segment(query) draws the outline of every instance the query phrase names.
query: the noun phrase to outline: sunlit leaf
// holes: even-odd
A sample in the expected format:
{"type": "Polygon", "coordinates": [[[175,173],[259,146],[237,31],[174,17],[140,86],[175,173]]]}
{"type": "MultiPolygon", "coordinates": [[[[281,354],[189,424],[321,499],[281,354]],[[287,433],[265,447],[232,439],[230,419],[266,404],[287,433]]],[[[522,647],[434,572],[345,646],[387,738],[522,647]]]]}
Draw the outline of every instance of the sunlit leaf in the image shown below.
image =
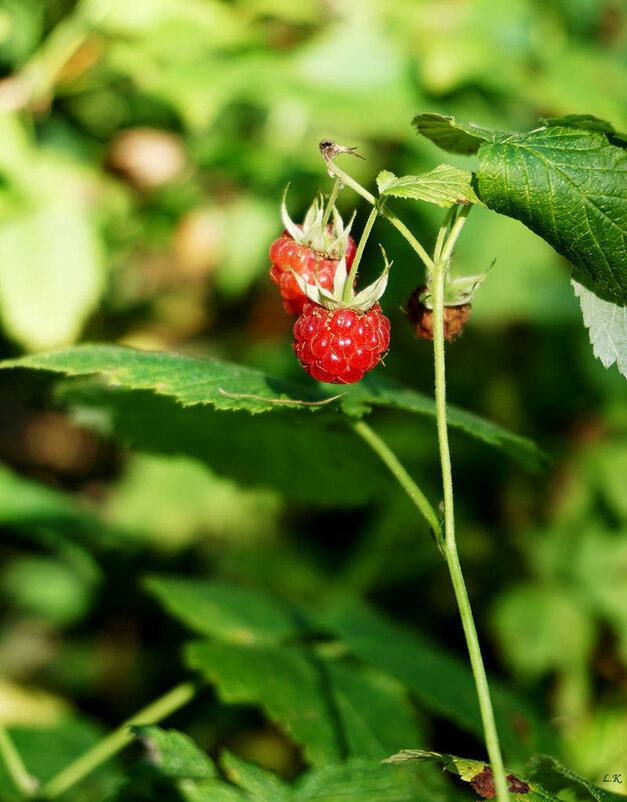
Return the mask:
{"type": "Polygon", "coordinates": [[[472,186],[472,173],[443,163],[430,172],[417,175],[408,175],[399,178],[387,171],[382,171],[377,178],[378,187],[381,196],[389,196],[419,200],[433,203],[443,208],[447,208],[459,203],[482,203],[477,197],[472,186]]]}

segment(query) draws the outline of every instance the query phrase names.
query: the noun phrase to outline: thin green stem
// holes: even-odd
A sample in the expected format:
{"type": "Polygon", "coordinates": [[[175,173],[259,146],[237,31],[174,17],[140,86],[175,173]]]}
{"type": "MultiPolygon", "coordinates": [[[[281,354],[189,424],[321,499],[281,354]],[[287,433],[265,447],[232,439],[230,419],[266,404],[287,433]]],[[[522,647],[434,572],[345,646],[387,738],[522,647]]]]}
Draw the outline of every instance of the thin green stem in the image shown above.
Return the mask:
{"type": "Polygon", "coordinates": [[[444,550],[459,610],[475,681],[487,749],[499,802],[508,802],[509,794],[488,683],[470,603],[458,555],[455,531],[453,483],[447,425],[444,332],[444,290],[449,257],[468,212],[464,208],[455,222],[436,262],[433,278],[433,315],[436,415],[443,484],[444,508],[444,550]]]}
{"type": "Polygon", "coordinates": [[[134,724],[154,724],[188,703],[195,695],[198,685],[193,682],[186,682],[179,685],[134,715],[45,784],[39,792],[39,796],[44,799],[55,799],[117,753],[134,739],[129,727],[134,724]]]}
{"type": "Polygon", "coordinates": [[[8,773],[16,789],[25,797],[31,797],[37,786],[37,782],[35,778],[29,774],[18,751],[5,727],[0,724],[0,754],[5,764],[8,773]]]}
{"type": "Polygon", "coordinates": [[[447,266],[452,254],[453,249],[470,212],[473,206],[462,206],[439,256],[439,260],[443,266],[444,273],[444,277],[446,277],[447,266]]]}
{"type": "MultiPolygon", "coordinates": [[[[432,272],[434,265],[433,261],[427,252],[407,227],[395,214],[383,206],[379,211],[381,215],[389,221],[400,232],[417,254],[429,272],[432,272]]],[[[334,161],[330,160],[324,160],[328,168],[345,184],[349,186],[371,204],[376,207],[378,202],[377,198],[336,165],[334,161]]]]}
{"type": "Polygon", "coordinates": [[[321,226],[323,232],[325,228],[329,220],[342,184],[342,180],[337,177],[326,205],[321,226]]]}
{"type": "Polygon", "coordinates": [[[457,206],[453,206],[448,211],[438,232],[434,252],[434,263],[438,261],[441,255],[444,244],[445,238],[452,220],[455,218],[457,206]]]}
{"type": "Polygon", "coordinates": [[[379,211],[376,205],[371,211],[364,228],[358,245],[347,282],[345,286],[343,301],[347,304],[350,300],[352,287],[356,278],[358,268],[368,239],[379,211]]]}
{"type": "Polygon", "coordinates": [[[354,430],[373,450],[377,454],[397,480],[429,525],[438,543],[441,539],[441,524],[436,512],[424,494],[405,469],[394,453],[387,445],[364,421],[361,420],[352,424],[354,430]]]}

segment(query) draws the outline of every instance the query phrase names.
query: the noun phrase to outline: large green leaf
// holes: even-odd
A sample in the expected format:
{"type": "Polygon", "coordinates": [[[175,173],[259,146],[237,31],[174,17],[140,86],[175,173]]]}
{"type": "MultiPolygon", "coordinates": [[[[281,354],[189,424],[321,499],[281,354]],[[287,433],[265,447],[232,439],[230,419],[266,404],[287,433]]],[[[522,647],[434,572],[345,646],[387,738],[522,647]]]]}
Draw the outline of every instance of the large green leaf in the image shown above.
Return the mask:
{"type": "Polygon", "coordinates": [[[221,698],[226,702],[260,705],[269,718],[281,726],[294,741],[303,747],[306,758],[314,765],[322,765],[351,756],[381,759],[396,749],[392,744],[416,743],[421,738],[408,700],[396,685],[378,675],[326,659],[305,648],[273,646],[247,646],[209,641],[191,643],[187,650],[187,663],[216,685],[221,698]]]}
{"type": "Polygon", "coordinates": [[[266,644],[279,643],[300,633],[303,628],[295,611],[278,598],[260,590],[255,590],[224,582],[151,577],[145,581],[146,588],[153,593],[167,611],[197,633],[234,643],[246,644],[251,643],[266,644]]]}
{"type": "MultiPolygon", "coordinates": [[[[243,366],[212,360],[200,360],[174,354],[145,352],[108,345],[87,345],[50,353],[26,356],[1,363],[2,368],[24,367],[50,371],[74,376],[100,375],[111,385],[132,390],[150,390],[159,395],[170,397],[183,406],[209,405],[218,410],[244,410],[254,413],[291,408],[295,410],[323,410],[328,406],[335,407],[336,402],[326,403],[333,398],[318,388],[309,389],[243,366]]],[[[341,389],[339,403],[349,415],[362,416],[374,405],[402,409],[413,413],[435,417],[435,403],[426,396],[380,377],[368,376],[356,385],[341,389]]],[[[478,416],[449,406],[449,423],[495,446],[503,449],[527,465],[536,465],[542,461],[542,454],[532,442],[478,416]]],[[[266,438],[267,447],[254,446],[256,455],[286,445],[278,435],[266,438]]],[[[303,422],[290,429],[292,433],[285,439],[296,444],[303,422]]],[[[333,460],[342,459],[340,450],[328,448],[326,454],[333,460]]],[[[273,425],[267,422],[264,427],[267,431],[273,425]]]]}
{"type": "Polygon", "coordinates": [[[281,414],[269,413],[262,422],[246,412],[217,412],[206,406],[183,407],[174,400],[145,391],[133,391],[95,385],[64,388],[64,398],[71,403],[77,419],[137,448],[160,454],[186,454],[208,463],[218,474],[230,477],[245,486],[271,488],[287,498],[320,506],[351,506],[371,502],[392,483],[384,467],[370,450],[349,431],[337,426],[337,416],[303,414],[294,410],[282,410],[281,414]]]}
{"type": "MultiPolygon", "coordinates": [[[[366,377],[341,399],[342,408],[350,415],[362,416],[376,406],[398,409],[415,414],[424,415],[435,418],[436,412],[434,400],[420,393],[381,376],[371,375],[366,377]]],[[[452,405],[447,405],[448,424],[506,452],[513,458],[532,469],[536,469],[545,464],[548,458],[534,442],[476,414],[452,405]]]]}
{"type": "MultiPolygon", "coordinates": [[[[354,600],[348,599],[337,603],[322,615],[320,624],[338,636],[352,653],[366,662],[384,670],[402,682],[424,707],[456,723],[465,729],[481,737],[482,727],[473,677],[465,662],[434,644],[423,635],[405,629],[392,620],[354,600]]],[[[523,757],[536,750],[550,751],[554,745],[553,735],[525,701],[492,682],[491,686],[501,741],[510,754],[523,757]]]]}
{"type": "Polygon", "coordinates": [[[265,412],[283,406],[301,406],[303,398],[308,401],[324,399],[322,393],[308,391],[293,383],[271,377],[257,370],[212,359],[202,360],[171,353],[139,351],[112,345],[86,345],[44,354],[33,355],[3,362],[2,367],[26,367],[77,376],[97,374],[111,385],[137,390],[150,390],[160,395],[174,398],[183,406],[208,404],[219,410],[246,410],[251,413],[265,412]]]}
{"type": "Polygon", "coordinates": [[[489,208],[519,220],[548,242],[572,263],[574,278],[604,299],[623,305],[627,304],[627,152],[609,142],[606,134],[570,127],[548,127],[525,134],[511,135],[481,146],[479,150],[480,165],[477,174],[477,192],[489,208]]]}
{"type": "Polygon", "coordinates": [[[572,263],[574,278],[603,299],[622,305],[627,304],[627,158],[622,135],[616,134],[610,124],[589,115],[575,115],[549,120],[539,129],[523,134],[504,131],[490,131],[460,122],[453,117],[434,114],[419,114],[413,120],[418,131],[446,150],[461,153],[478,153],[480,162],[476,177],[476,191],[482,202],[491,209],[519,220],[544,239],[572,263]]]}

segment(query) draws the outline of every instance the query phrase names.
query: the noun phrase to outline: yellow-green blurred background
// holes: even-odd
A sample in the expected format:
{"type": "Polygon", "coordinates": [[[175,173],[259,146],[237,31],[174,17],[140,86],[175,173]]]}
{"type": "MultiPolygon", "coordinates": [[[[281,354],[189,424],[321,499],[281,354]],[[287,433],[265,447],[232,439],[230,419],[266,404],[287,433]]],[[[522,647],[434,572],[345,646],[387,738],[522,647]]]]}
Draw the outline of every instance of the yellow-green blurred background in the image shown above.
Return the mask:
{"type": "MultiPolygon", "coordinates": [[[[0,354],[4,357],[92,340],[226,358],[300,380],[291,348],[290,324],[267,277],[269,245],[280,233],[279,200],[290,181],[289,210],[297,221],[317,191],[331,189],[317,146],[324,137],[358,149],[365,161],[346,158],[342,165],[370,189],[379,170],[416,174],[446,162],[473,169],[474,159],[444,154],[410,128],[413,114],[431,110],[496,129],[531,130],[541,116],[590,113],[627,128],[627,22],[622,0],[80,0],[1,0],[0,22],[0,354]]],[[[141,591],[138,577],[149,570],[225,577],[278,590],[297,599],[323,597],[339,584],[364,593],[394,615],[421,627],[464,656],[450,589],[427,531],[417,536],[411,511],[396,498],[345,510],[339,501],[312,503],[259,480],[246,488],[222,476],[208,457],[144,453],[114,446],[87,412],[71,419],[44,378],[8,373],[0,379],[0,523],[4,528],[0,585],[4,610],[0,641],[0,720],[25,728],[45,728],[79,707],[108,727],[177,677],[175,650],[182,636],[169,624],[154,634],[156,612],[141,591]],[[107,526],[115,544],[103,563],[91,543],[69,538],[42,494],[50,488],[80,517],[85,507],[107,526]]],[[[537,439],[554,460],[544,474],[534,476],[469,440],[454,441],[461,549],[491,670],[535,701],[560,736],[564,759],[591,778],[626,769],[627,717],[623,699],[627,650],[627,465],[624,378],[594,361],[563,259],[519,223],[476,208],[457,247],[456,270],[476,274],[497,260],[475,301],[467,332],[449,351],[450,400],[537,439]]],[[[381,220],[363,264],[366,278],[382,266],[377,240],[395,262],[383,307],[393,323],[387,375],[431,394],[430,347],[412,337],[401,308],[423,275],[408,246],[381,220]]],[[[209,747],[226,740],[244,753],[293,773],[296,762],[286,741],[259,719],[223,707],[195,725],[209,747]]],[[[440,492],[432,429],[390,414],[380,418],[381,430],[434,498],[440,492]]],[[[392,206],[430,248],[442,210],[408,201],[392,206]]],[[[337,203],[347,218],[356,208],[358,232],[368,213],[360,199],[345,189],[337,203]]]]}

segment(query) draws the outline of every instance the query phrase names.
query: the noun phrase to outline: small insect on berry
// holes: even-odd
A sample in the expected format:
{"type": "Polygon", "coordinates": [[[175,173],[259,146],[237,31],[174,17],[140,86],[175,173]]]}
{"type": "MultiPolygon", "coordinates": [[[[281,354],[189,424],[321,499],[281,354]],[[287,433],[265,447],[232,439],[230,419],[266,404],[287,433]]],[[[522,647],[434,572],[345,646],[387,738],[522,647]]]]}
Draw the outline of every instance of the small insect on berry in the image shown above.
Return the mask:
{"type": "Polygon", "coordinates": [[[312,302],[307,302],[294,327],[294,350],[306,372],[316,380],[333,383],[349,384],[359,381],[365,373],[375,367],[380,361],[389,345],[390,324],[377,302],[367,311],[345,308],[330,310],[312,302]]]}
{"type": "MultiPolygon", "coordinates": [[[[417,336],[426,340],[433,341],[433,310],[428,308],[420,299],[426,289],[425,285],[414,289],[406,304],[406,312],[409,322],[417,336]]],[[[444,307],[444,338],[449,341],[462,333],[464,325],[470,317],[471,303],[461,305],[444,307]]]]}

